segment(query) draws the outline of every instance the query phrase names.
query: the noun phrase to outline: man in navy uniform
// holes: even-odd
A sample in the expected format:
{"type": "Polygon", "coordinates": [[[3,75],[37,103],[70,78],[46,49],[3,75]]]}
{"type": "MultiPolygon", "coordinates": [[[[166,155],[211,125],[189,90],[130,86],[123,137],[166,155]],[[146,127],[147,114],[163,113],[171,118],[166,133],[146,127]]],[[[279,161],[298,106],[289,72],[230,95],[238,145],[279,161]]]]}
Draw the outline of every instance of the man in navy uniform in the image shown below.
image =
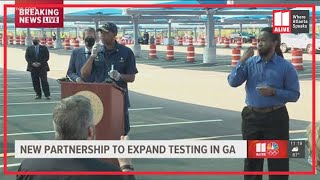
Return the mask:
{"type": "Polygon", "coordinates": [[[88,28],[83,31],[83,39],[85,43],[85,47],[77,48],[73,50],[70,58],[68,72],[67,70],[67,75],[68,79],[74,82],[93,82],[95,78],[91,75],[85,78],[81,78],[81,69],[86,62],[89,58],[91,54],[91,50],[97,38],[96,37],[96,32],[94,28],[88,28]]]}
{"type": "Polygon", "coordinates": [[[99,32],[100,39],[104,46],[101,46],[98,42],[93,46],[91,55],[86,64],[82,67],[81,72],[82,78],[86,78],[91,75],[94,75],[95,79],[94,82],[106,82],[106,79],[110,79],[119,86],[125,90],[124,106],[124,135],[127,135],[130,129],[129,117],[128,108],[130,105],[128,91],[128,87],[127,83],[135,81],[135,76],[138,72],[136,66],[136,62],[135,57],[133,51],[129,48],[125,46],[120,44],[115,40],[117,35],[118,30],[116,24],[109,22],[96,30],[99,32]]]}

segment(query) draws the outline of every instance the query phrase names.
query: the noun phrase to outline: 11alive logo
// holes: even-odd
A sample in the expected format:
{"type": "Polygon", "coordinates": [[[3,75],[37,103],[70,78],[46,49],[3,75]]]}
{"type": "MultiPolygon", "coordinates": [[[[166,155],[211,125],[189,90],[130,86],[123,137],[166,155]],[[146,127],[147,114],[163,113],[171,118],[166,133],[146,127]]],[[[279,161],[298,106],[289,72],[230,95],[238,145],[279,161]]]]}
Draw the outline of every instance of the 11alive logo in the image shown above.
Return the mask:
{"type": "Polygon", "coordinates": [[[273,21],[272,20],[273,28],[273,33],[279,34],[282,33],[309,33],[309,21],[310,23],[309,14],[309,10],[273,10],[273,17],[272,15],[273,21]]]}
{"type": "Polygon", "coordinates": [[[284,140],[249,140],[248,143],[248,158],[288,158],[288,141],[284,140]]]}

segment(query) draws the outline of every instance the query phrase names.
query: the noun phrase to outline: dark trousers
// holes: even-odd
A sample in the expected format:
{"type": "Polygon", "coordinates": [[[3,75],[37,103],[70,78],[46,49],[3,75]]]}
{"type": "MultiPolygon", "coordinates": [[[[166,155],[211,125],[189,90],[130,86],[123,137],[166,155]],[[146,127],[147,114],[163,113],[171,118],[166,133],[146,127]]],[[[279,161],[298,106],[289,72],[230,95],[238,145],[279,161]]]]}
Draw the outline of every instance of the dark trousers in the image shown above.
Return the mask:
{"type": "MultiPolygon", "coordinates": [[[[242,135],[244,140],[289,140],[289,118],[287,110],[285,106],[281,108],[267,113],[256,112],[247,107],[244,108],[242,112],[242,135]]],[[[268,159],[268,171],[289,171],[289,159],[268,159]]],[[[244,166],[244,171],[263,171],[263,167],[264,159],[245,159],[244,166]]],[[[270,175],[268,180],[288,180],[288,175],[270,175]]],[[[262,180],[262,175],[245,175],[244,178],[246,180],[262,180]]]]}
{"type": "Polygon", "coordinates": [[[40,84],[40,80],[43,92],[46,97],[49,96],[50,96],[49,85],[47,79],[47,72],[48,71],[39,69],[35,69],[31,71],[31,76],[34,89],[36,95],[41,97],[42,94],[40,84]]]}
{"type": "Polygon", "coordinates": [[[130,104],[128,94],[126,94],[127,93],[129,92],[127,92],[125,93],[124,98],[124,135],[127,135],[129,133],[130,129],[129,114],[129,110],[128,110],[130,106],[130,104]]]}
{"type": "Polygon", "coordinates": [[[124,112],[124,128],[125,134],[123,135],[127,135],[129,133],[130,129],[129,114],[128,107],[125,107],[124,112]]]}

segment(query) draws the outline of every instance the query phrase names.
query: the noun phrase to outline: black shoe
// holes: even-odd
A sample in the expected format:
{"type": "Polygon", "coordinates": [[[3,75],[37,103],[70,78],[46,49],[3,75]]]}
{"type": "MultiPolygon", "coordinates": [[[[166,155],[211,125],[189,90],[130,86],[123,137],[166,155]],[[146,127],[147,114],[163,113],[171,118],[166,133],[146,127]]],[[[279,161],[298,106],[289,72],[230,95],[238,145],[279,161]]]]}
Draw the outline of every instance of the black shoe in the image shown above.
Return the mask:
{"type": "Polygon", "coordinates": [[[52,98],[49,96],[47,96],[46,99],[49,100],[52,98]]]}
{"type": "Polygon", "coordinates": [[[41,99],[41,96],[38,96],[38,95],[34,98],[37,99],[41,99]]]}

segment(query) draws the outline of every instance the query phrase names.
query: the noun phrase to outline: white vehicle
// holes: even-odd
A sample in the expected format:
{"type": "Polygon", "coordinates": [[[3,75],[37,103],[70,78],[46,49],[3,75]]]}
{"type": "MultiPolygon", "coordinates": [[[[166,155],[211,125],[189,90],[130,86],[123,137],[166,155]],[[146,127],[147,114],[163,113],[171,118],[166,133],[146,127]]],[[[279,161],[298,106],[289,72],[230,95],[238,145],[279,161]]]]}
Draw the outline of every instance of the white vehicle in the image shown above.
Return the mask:
{"type": "MultiPolygon", "coordinates": [[[[288,52],[292,47],[296,48],[300,48],[308,52],[311,50],[312,46],[312,34],[302,33],[300,34],[281,34],[281,43],[282,43],[280,47],[283,53],[288,52]]],[[[320,51],[320,38],[319,34],[316,34],[316,52],[320,51]]]]}

